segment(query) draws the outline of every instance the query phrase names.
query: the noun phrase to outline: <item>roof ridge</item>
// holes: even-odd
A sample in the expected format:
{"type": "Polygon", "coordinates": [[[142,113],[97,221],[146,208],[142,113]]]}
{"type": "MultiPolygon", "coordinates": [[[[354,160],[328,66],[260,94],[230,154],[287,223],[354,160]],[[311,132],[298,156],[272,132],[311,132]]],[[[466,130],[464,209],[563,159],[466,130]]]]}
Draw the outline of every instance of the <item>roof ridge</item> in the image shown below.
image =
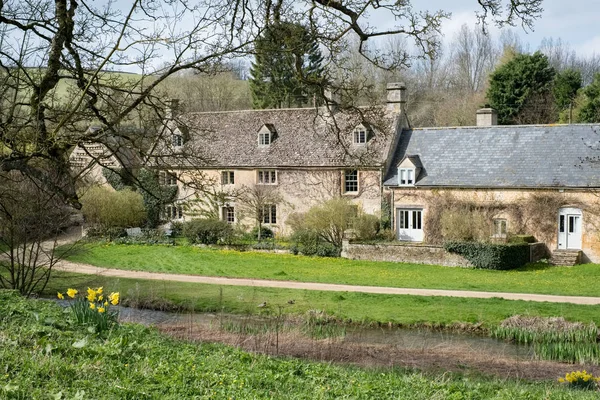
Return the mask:
{"type": "Polygon", "coordinates": [[[596,126],[600,127],[600,123],[574,123],[570,124],[538,124],[506,125],[477,126],[455,126],[433,127],[422,127],[412,128],[408,130],[434,130],[457,129],[476,129],[515,128],[521,128],[544,127],[554,127],[577,126],[596,126]]]}

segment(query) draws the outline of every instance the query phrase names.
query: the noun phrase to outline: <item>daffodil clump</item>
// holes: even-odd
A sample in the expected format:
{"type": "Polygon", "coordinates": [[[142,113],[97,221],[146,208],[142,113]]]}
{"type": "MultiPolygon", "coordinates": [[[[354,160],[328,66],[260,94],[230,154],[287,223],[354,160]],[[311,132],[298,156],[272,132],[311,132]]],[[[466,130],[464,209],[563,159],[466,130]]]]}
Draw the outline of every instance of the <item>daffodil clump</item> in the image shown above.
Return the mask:
{"type": "Polygon", "coordinates": [[[581,371],[575,371],[565,374],[565,378],[559,378],[558,381],[562,383],[567,383],[572,386],[581,388],[586,389],[596,389],[600,381],[600,377],[594,377],[593,374],[589,373],[585,370],[581,371]]]}
{"type": "MultiPolygon", "coordinates": [[[[106,296],[102,287],[96,288],[88,288],[86,294],[78,296],[79,290],[69,288],[66,292],[66,297],[74,300],[73,304],[70,306],[76,321],[81,324],[88,325],[97,332],[101,332],[107,330],[117,322],[118,312],[109,310],[113,306],[117,306],[120,301],[120,296],[119,292],[113,292],[106,296]]],[[[59,292],[56,296],[60,299],[65,299],[65,294],[59,292]]]]}

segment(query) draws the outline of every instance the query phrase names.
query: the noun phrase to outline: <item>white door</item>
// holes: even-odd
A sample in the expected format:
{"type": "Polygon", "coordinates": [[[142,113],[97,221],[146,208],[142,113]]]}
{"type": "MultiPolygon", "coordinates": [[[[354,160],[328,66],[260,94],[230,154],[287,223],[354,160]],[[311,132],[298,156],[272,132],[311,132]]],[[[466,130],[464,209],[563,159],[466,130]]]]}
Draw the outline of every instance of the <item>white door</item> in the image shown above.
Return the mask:
{"type": "Polygon", "coordinates": [[[401,241],[407,241],[422,242],[424,237],[422,225],[422,209],[397,209],[397,238],[401,241]]]}
{"type": "Polygon", "coordinates": [[[558,249],[581,249],[582,243],[582,215],[581,210],[574,208],[563,208],[559,210],[558,233],[558,249]]]}

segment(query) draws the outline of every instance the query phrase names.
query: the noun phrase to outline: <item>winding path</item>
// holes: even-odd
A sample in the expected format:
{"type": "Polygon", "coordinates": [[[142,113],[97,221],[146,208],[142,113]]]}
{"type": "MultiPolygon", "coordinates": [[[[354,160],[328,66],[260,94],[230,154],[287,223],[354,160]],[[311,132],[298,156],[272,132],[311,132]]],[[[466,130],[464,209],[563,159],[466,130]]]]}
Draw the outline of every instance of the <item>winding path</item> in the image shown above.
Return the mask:
{"type": "Polygon", "coordinates": [[[267,280],[240,278],[233,278],[161,273],[102,268],[86,264],[75,263],[63,260],[54,268],[58,270],[75,273],[99,275],[111,277],[166,281],[171,281],[223,285],[280,288],[325,291],[358,292],[380,294],[430,296],[462,297],[467,298],[500,298],[508,300],[518,300],[542,302],[567,303],[586,305],[600,305],[600,297],[566,296],[519,293],[493,292],[454,290],[403,288],[333,284],[291,281],[267,280]]]}

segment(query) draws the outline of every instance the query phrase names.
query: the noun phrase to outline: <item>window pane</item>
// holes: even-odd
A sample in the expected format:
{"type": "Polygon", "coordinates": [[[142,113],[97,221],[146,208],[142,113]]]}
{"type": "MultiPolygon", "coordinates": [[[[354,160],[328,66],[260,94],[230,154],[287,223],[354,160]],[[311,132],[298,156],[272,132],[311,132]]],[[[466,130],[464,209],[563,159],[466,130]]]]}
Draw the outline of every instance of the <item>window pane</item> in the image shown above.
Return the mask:
{"type": "Polygon", "coordinates": [[[276,210],[276,205],[272,205],[271,208],[271,222],[272,224],[276,224],[277,223],[276,210]]]}
{"type": "Polygon", "coordinates": [[[406,170],[404,169],[400,169],[400,183],[401,185],[405,185],[406,183],[406,170]]]}
{"type": "Polygon", "coordinates": [[[565,217],[564,215],[560,215],[559,218],[559,232],[564,233],[565,231],[565,217]]]}
{"type": "Polygon", "coordinates": [[[421,211],[417,211],[416,228],[417,229],[422,229],[422,213],[421,211]]]}
{"type": "Polygon", "coordinates": [[[260,183],[264,183],[263,175],[263,171],[258,171],[258,182],[260,183]]]}
{"type": "Polygon", "coordinates": [[[407,172],[407,184],[412,184],[413,182],[413,171],[412,169],[408,169],[407,172]]]}
{"type": "Polygon", "coordinates": [[[569,233],[573,233],[575,230],[575,218],[573,216],[569,216],[569,223],[568,230],[569,228],[569,233]]]}
{"type": "Polygon", "coordinates": [[[271,171],[271,183],[276,183],[276,173],[275,171],[271,171]]]}
{"type": "Polygon", "coordinates": [[[232,170],[229,174],[229,184],[234,184],[234,173],[232,170]]]}
{"type": "Polygon", "coordinates": [[[344,181],[344,191],[347,192],[357,192],[358,190],[358,174],[357,170],[347,170],[346,172],[345,170],[344,181]]]}

